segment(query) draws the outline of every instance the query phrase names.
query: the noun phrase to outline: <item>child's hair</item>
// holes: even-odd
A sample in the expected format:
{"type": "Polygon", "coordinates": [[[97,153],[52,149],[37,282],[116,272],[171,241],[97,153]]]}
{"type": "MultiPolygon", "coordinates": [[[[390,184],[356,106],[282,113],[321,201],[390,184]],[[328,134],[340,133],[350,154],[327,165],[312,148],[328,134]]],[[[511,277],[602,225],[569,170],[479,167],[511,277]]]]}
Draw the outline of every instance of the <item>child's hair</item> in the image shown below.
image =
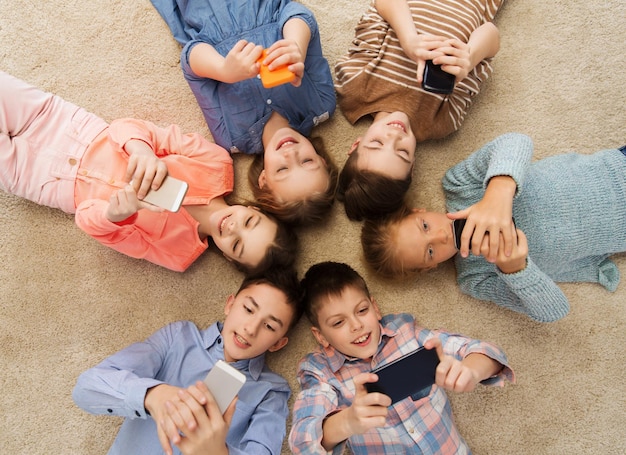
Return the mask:
{"type": "Polygon", "coordinates": [[[412,180],[412,172],[403,180],[394,179],[375,172],[360,170],[357,165],[358,149],[355,149],[349,156],[339,176],[337,198],[344,203],[345,212],[349,219],[355,221],[361,221],[365,219],[379,219],[389,213],[398,209],[403,202],[412,180]]]}
{"type": "Polygon", "coordinates": [[[266,212],[262,211],[268,218],[276,223],[277,227],[276,235],[272,244],[269,245],[263,258],[257,265],[253,267],[245,265],[235,260],[233,262],[237,269],[249,275],[256,275],[261,274],[273,267],[290,267],[294,264],[296,257],[298,245],[298,239],[295,231],[266,212]]]}
{"type": "Polygon", "coordinates": [[[396,241],[396,236],[399,223],[407,216],[411,213],[411,209],[405,204],[401,204],[400,208],[383,218],[378,220],[366,220],[363,224],[361,232],[361,242],[365,260],[375,273],[388,278],[402,276],[412,271],[404,269],[402,262],[398,257],[398,249],[396,241]]]}
{"type": "Polygon", "coordinates": [[[281,221],[293,225],[313,224],[322,221],[333,205],[338,179],[338,169],[334,161],[327,151],[321,137],[313,137],[309,139],[319,156],[325,160],[329,178],[328,188],[322,193],[314,194],[303,200],[284,203],[277,200],[275,196],[267,186],[260,188],[258,183],[259,177],[264,167],[263,155],[256,155],[248,170],[248,179],[257,205],[265,211],[273,214],[281,221]]]}
{"type": "Polygon", "coordinates": [[[287,299],[287,304],[293,309],[293,316],[288,327],[288,331],[294,327],[300,319],[303,313],[302,294],[302,290],[298,280],[296,270],[292,267],[276,267],[259,274],[246,276],[242,282],[236,294],[238,294],[245,289],[255,285],[264,284],[274,287],[283,293],[287,299]]]}
{"type": "Polygon", "coordinates": [[[314,265],[309,268],[301,282],[303,297],[304,312],[313,326],[320,327],[317,316],[320,308],[326,298],[340,296],[345,289],[349,287],[353,287],[364,292],[369,299],[370,294],[365,281],[360,274],[346,264],[334,262],[323,262],[314,265]]]}

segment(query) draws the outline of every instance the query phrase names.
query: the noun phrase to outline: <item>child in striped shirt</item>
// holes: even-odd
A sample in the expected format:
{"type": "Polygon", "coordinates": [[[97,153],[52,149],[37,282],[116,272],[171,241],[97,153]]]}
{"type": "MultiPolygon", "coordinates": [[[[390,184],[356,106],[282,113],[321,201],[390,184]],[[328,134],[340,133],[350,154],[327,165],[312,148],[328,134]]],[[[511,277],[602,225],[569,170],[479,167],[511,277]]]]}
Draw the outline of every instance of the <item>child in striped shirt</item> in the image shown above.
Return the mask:
{"type": "Polygon", "coordinates": [[[422,0],[374,0],[356,27],[356,36],[347,54],[335,65],[336,87],[340,109],[352,124],[370,114],[374,120],[372,126],[352,144],[347,161],[339,176],[338,198],[344,202],[346,213],[353,220],[377,218],[398,208],[408,190],[415,161],[416,142],[447,136],[458,129],[481,85],[492,73],[491,58],[498,52],[500,43],[498,30],[492,21],[504,0],[443,0],[435,2],[422,0]],[[445,95],[426,91],[421,87],[426,60],[430,60],[455,77],[456,82],[452,93],[445,95]]]}

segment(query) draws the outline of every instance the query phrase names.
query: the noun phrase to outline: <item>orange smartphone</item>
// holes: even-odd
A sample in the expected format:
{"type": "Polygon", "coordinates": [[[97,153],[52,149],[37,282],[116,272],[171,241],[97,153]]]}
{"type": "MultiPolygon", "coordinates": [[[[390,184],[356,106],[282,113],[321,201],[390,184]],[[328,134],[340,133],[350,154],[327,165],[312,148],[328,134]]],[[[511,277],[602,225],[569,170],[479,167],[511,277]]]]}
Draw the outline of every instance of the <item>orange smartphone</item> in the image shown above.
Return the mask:
{"type": "Polygon", "coordinates": [[[262,54],[258,61],[261,65],[260,70],[260,76],[262,83],[265,88],[270,88],[293,81],[296,75],[287,68],[288,65],[284,65],[272,71],[269,70],[267,66],[262,64],[263,59],[267,56],[267,51],[263,50],[262,54]]]}

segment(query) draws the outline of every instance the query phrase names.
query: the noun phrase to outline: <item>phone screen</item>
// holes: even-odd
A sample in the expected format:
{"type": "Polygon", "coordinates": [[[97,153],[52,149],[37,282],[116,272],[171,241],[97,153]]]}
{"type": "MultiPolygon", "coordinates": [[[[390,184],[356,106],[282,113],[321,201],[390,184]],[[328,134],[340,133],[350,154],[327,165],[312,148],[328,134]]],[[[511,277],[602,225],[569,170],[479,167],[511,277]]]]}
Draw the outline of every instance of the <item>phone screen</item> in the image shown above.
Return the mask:
{"type": "Polygon", "coordinates": [[[445,72],[440,65],[435,65],[431,60],[427,60],[424,72],[423,81],[422,85],[425,90],[435,93],[444,94],[452,93],[455,83],[455,75],[445,72]]]}
{"type": "MultiPolygon", "coordinates": [[[[457,219],[453,221],[453,225],[454,237],[455,246],[458,250],[460,249],[461,241],[461,235],[466,222],[466,219],[457,219]]],[[[470,241],[471,243],[471,238],[470,241]]]]}
{"type": "Polygon", "coordinates": [[[380,392],[390,397],[393,404],[409,396],[414,396],[426,388],[432,386],[435,382],[435,375],[437,366],[439,363],[439,358],[435,349],[430,349],[420,348],[392,362],[372,371],[378,375],[379,380],[374,383],[366,383],[365,385],[368,392],[380,392]]]}

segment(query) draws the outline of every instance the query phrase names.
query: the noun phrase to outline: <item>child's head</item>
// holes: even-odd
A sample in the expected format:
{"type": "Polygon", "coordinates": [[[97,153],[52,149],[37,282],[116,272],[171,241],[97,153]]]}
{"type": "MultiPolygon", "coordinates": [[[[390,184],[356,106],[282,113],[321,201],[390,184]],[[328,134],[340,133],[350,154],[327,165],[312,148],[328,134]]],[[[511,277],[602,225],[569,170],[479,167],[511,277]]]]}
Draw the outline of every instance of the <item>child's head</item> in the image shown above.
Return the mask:
{"type": "Polygon", "coordinates": [[[362,225],[361,240],[365,259],[375,272],[384,276],[391,277],[402,275],[412,271],[434,268],[440,263],[452,258],[458,251],[455,246],[451,220],[444,213],[432,212],[427,212],[423,209],[413,209],[403,206],[398,210],[382,220],[368,220],[362,225]]]}
{"type": "Polygon", "coordinates": [[[266,146],[264,156],[256,156],[249,169],[248,178],[257,204],[265,210],[273,214],[282,221],[291,224],[303,224],[320,222],[329,211],[334,201],[338,171],[334,162],[327,152],[321,138],[308,139],[289,128],[288,135],[281,134],[283,130],[279,131],[266,146]]]}
{"type": "Polygon", "coordinates": [[[297,237],[294,231],[270,215],[257,208],[240,205],[231,205],[214,213],[211,220],[211,239],[228,260],[233,262],[238,269],[250,274],[258,274],[274,266],[290,266],[294,263],[297,249],[297,237]]]}
{"type": "Polygon", "coordinates": [[[371,296],[364,280],[356,271],[346,264],[333,262],[324,262],[311,266],[301,282],[303,292],[304,311],[312,325],[312,332],[320,344],[325,347],[331,346],[347,356],[361,358],[368,358],[375,354],[380,336],[380,324],[381,314],[375,301],[371,296]]]}
{"type": "Polygon", "coordinates": [[[224,341],[224,353],[227,361],[233,361],[252,358],[267,352],[274,352],[285,346],[288,341],[286,334],[298,321],[302,314],[301,292],[296,273],[292,268],[276,268],[261,275],[246,277],[236,294],[229,296],[225,308],[226,315],[222,330],[222,337],[224,341]]]}
{"type": "Polygon", "coordinates": [[[411,183],[415,157],[416,139],[411,129],[407,115],[401,112],[386,113],[380,112],[363,136],[357,139],[350,149],[349,156],[339,176],[337,197],[343,202],[347,216],[352,220],[377,219],[399,208],[411,183]]]}

